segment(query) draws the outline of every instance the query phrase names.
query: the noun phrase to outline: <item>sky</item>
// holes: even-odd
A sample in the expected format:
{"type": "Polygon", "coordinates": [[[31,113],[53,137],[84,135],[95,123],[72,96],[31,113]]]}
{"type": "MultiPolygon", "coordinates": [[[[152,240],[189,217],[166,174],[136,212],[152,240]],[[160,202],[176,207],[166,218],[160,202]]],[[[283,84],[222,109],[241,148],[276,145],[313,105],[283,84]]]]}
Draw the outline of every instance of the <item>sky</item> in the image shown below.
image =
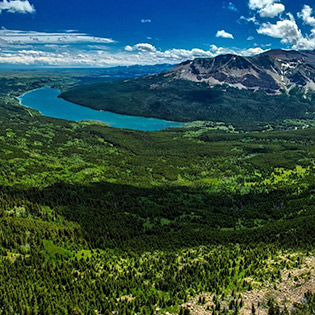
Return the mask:
{"type": "Polygon", "coordinates": [[[47,0],[0,0],[0,67],[20,66],[39,67],[103,67],[140,64],[145,65],[168,63],[173,64],[198,57],[213,57],[219,54],[234,53],[245,56],[249,56],[261,53],[269,49],[279,48],[284,49],[311,50],[315,49],[315,0],[233,0],[229,1],[207,0],[47,0]]]}

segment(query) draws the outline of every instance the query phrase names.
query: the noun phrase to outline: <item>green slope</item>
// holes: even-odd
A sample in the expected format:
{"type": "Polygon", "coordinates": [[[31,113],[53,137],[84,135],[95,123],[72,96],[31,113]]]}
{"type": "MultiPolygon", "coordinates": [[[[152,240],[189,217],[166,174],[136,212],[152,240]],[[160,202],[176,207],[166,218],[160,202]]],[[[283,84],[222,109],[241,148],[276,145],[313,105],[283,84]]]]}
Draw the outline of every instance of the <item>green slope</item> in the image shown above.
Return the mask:
{"type": "Polygon", "coordinates": [[[305,98],[299,90],[292,90],[289,95],[268,95],[262,91],[241,90],[225,86],[216,86],[210,89],[207,84],[175,79],[172,75],[161,74],[122,81],[77,86],[62,93],[61,97],[72,102],[99,110],[107,110],[122,114],[160,118],[177,121],[189,121],[200,120],[223,121],[229,123],[235,123],[243,127],[252,122],[268,122],[292,118],[313,118],[315,109],[315,98],[314,93],[305,98]]]}
{"type": "MultiPolygon", "coordinates": [[[[76,123],[39,116],[32,117],[5,92],[0,95],[0,299],[2,314],[95,314],[95,310],[103,314],[153,314],[157,312],[178,314],[182,303],[203,292],[209,292],[223,299],[230,299],[237,307],[230,314],[241,307],[241,298],[237,295],[266,281],[272,286],[279,280],[279,270],[298,266],[307,253],[313,253],[315,238],[314,190],[315,186],[314,166],[315,134],[313,129],[269,132],[231,133],[204,129],[200,132],[194,128],[160,132],[142,132],[109,128],[95,123],[76,123]]],[[[37,84],[37,79],[20,78],[19,85],[9,91],[14,94],[37,84]]]]}

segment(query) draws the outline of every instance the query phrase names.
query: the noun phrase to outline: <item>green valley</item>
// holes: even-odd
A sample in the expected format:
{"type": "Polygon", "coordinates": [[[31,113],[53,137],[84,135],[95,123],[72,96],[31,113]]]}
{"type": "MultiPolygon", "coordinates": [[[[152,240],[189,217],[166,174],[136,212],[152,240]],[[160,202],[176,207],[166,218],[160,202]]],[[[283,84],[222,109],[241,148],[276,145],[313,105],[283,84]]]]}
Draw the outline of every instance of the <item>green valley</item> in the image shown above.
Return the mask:
{"type": "MultiPolygon", "coordinates": [[[[253,307],[271,314],[287,314],[285,308],[295,307],[295,314],[310,314],[314,309],[314,297],[309,290],[314,283],[315,275],[313,271],[315,232],[314,194],[315,188],[315,142],[314,121],[310,119],[282,120],[296,116],[284,114],[267,126],[263,123],[241,125],[240,121],[234,126],[222,123],[207,122],[191,123],[184,127],[151,132],[111,128],[99,122],[73,122],[46,117],[33,110],[20,106],[15,97],[28,90],[46,85],[61,87],[67,90],[78,83],[77,75],[69,71],[68,75],[45,73],[5,74],[1,76],[0,105],[0,314],[196,314],[199,307],[206,314],[242,314],[253,307]],[[282,282],[288,278],[287,273],[292,272],[292,287],[301,287],[299,299],[305,296],[304,303],[289,296],[285,306],[278,298],[282,282]],[[246,299],[247,295],[267,289],[274,294],[250,304],[246,299]]],[[[301,106],[309,107],[309,100],[304,100],[301,106]]]]}

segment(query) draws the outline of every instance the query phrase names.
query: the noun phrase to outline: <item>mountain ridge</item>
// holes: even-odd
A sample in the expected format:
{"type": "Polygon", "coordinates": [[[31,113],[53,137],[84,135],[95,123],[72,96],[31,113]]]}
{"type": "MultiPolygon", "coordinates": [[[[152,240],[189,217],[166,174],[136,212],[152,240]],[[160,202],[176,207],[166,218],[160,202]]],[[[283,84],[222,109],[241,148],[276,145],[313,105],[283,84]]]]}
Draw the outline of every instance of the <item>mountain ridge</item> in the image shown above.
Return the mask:
{"type": "Polygon", "coordinates": [[[245,57],[228,54],[210,58],[200,58],[184,62],[167,71],[155,74],[119,81],[77,86],[64,92],[59,96],[71,102],[98,110],[107,110],[115,113],[138,116],[159,118],[176,121],[193,121],[197,120],[220,121],[228,123],[243,125],[248,122],[256,123],[290,119],[311,119],[315,117],[315,51],[302,52],[290,51],[272,50],[263,54],[252,57],[245,57]]]}
{"type": "Polygon", "coordinates": [[[283,91],[289,91],[296,86],[305,88],[307,92],[308,90],[315,91],[315,51],[305,51],[301,52],[297,51],[274,50],[270,50],[261,54],[251,57],[247,57],[231,54],[220,55],[213,58],[200,58],[186,61],[178,65],[168,73],[174,74],[179,79],[185,79],[197,82],[206,82],[212,85],[219,85],[226,84],[233,87],[258,90],[256,89],[262,89],[272,94],[279,94],[283,91]]]}

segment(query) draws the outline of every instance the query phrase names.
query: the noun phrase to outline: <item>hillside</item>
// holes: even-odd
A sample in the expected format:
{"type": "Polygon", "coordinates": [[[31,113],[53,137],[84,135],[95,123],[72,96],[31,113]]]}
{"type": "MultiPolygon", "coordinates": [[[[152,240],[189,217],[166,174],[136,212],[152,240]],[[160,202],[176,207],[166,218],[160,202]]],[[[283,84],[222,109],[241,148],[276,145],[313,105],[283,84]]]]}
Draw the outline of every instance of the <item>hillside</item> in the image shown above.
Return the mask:
{"type": "MultiPolygon", "coordinates": [[[[305,314],[314,307],[314,296],[306,291],[314,284],[313,264],[315,251],[314,178],[314,152],[315,134],[313,129],[244,133],[228,132],[220,129],[195,127],[159,132],[144,132],[114,129],[94,122],[72,122],[45,117],[30,109],[32,116],[12,98],[31,88],[45,83],[40,77],[20,76],[18,85],[5,73],[0,91],[0,231],[0,294],[1,308],[4,314],[110,314],[156,314],[203,314],[211,313],[224,314],[242,313],[252,306],[247,297],[266,291],[254,306],[262,311],[283,306],[281,287],[288,282],[295,296],[284,295],[289,308],[296,303],[296,314],[305,314]],[[282,278],[292,271],[292,279],[282,278]]],[[[57,75],[53,84],[59,84],[57,75]]]]}
{"type": "Polygon", "coordinates": [[[314,118],[315,106],[315,52],[304,52],[273,50],[254,57],[244,57],[233,55],[223,55],[210,59],[204,58],[185,62],[166,72],[123,81],[76,86],[61,94],[62,98],[78,104],[100,110],[108,110],[116,113],[160,118],[178,121],[211,120],[242,125],[253,122],[268,122],[292,118],[314,118]]]}

